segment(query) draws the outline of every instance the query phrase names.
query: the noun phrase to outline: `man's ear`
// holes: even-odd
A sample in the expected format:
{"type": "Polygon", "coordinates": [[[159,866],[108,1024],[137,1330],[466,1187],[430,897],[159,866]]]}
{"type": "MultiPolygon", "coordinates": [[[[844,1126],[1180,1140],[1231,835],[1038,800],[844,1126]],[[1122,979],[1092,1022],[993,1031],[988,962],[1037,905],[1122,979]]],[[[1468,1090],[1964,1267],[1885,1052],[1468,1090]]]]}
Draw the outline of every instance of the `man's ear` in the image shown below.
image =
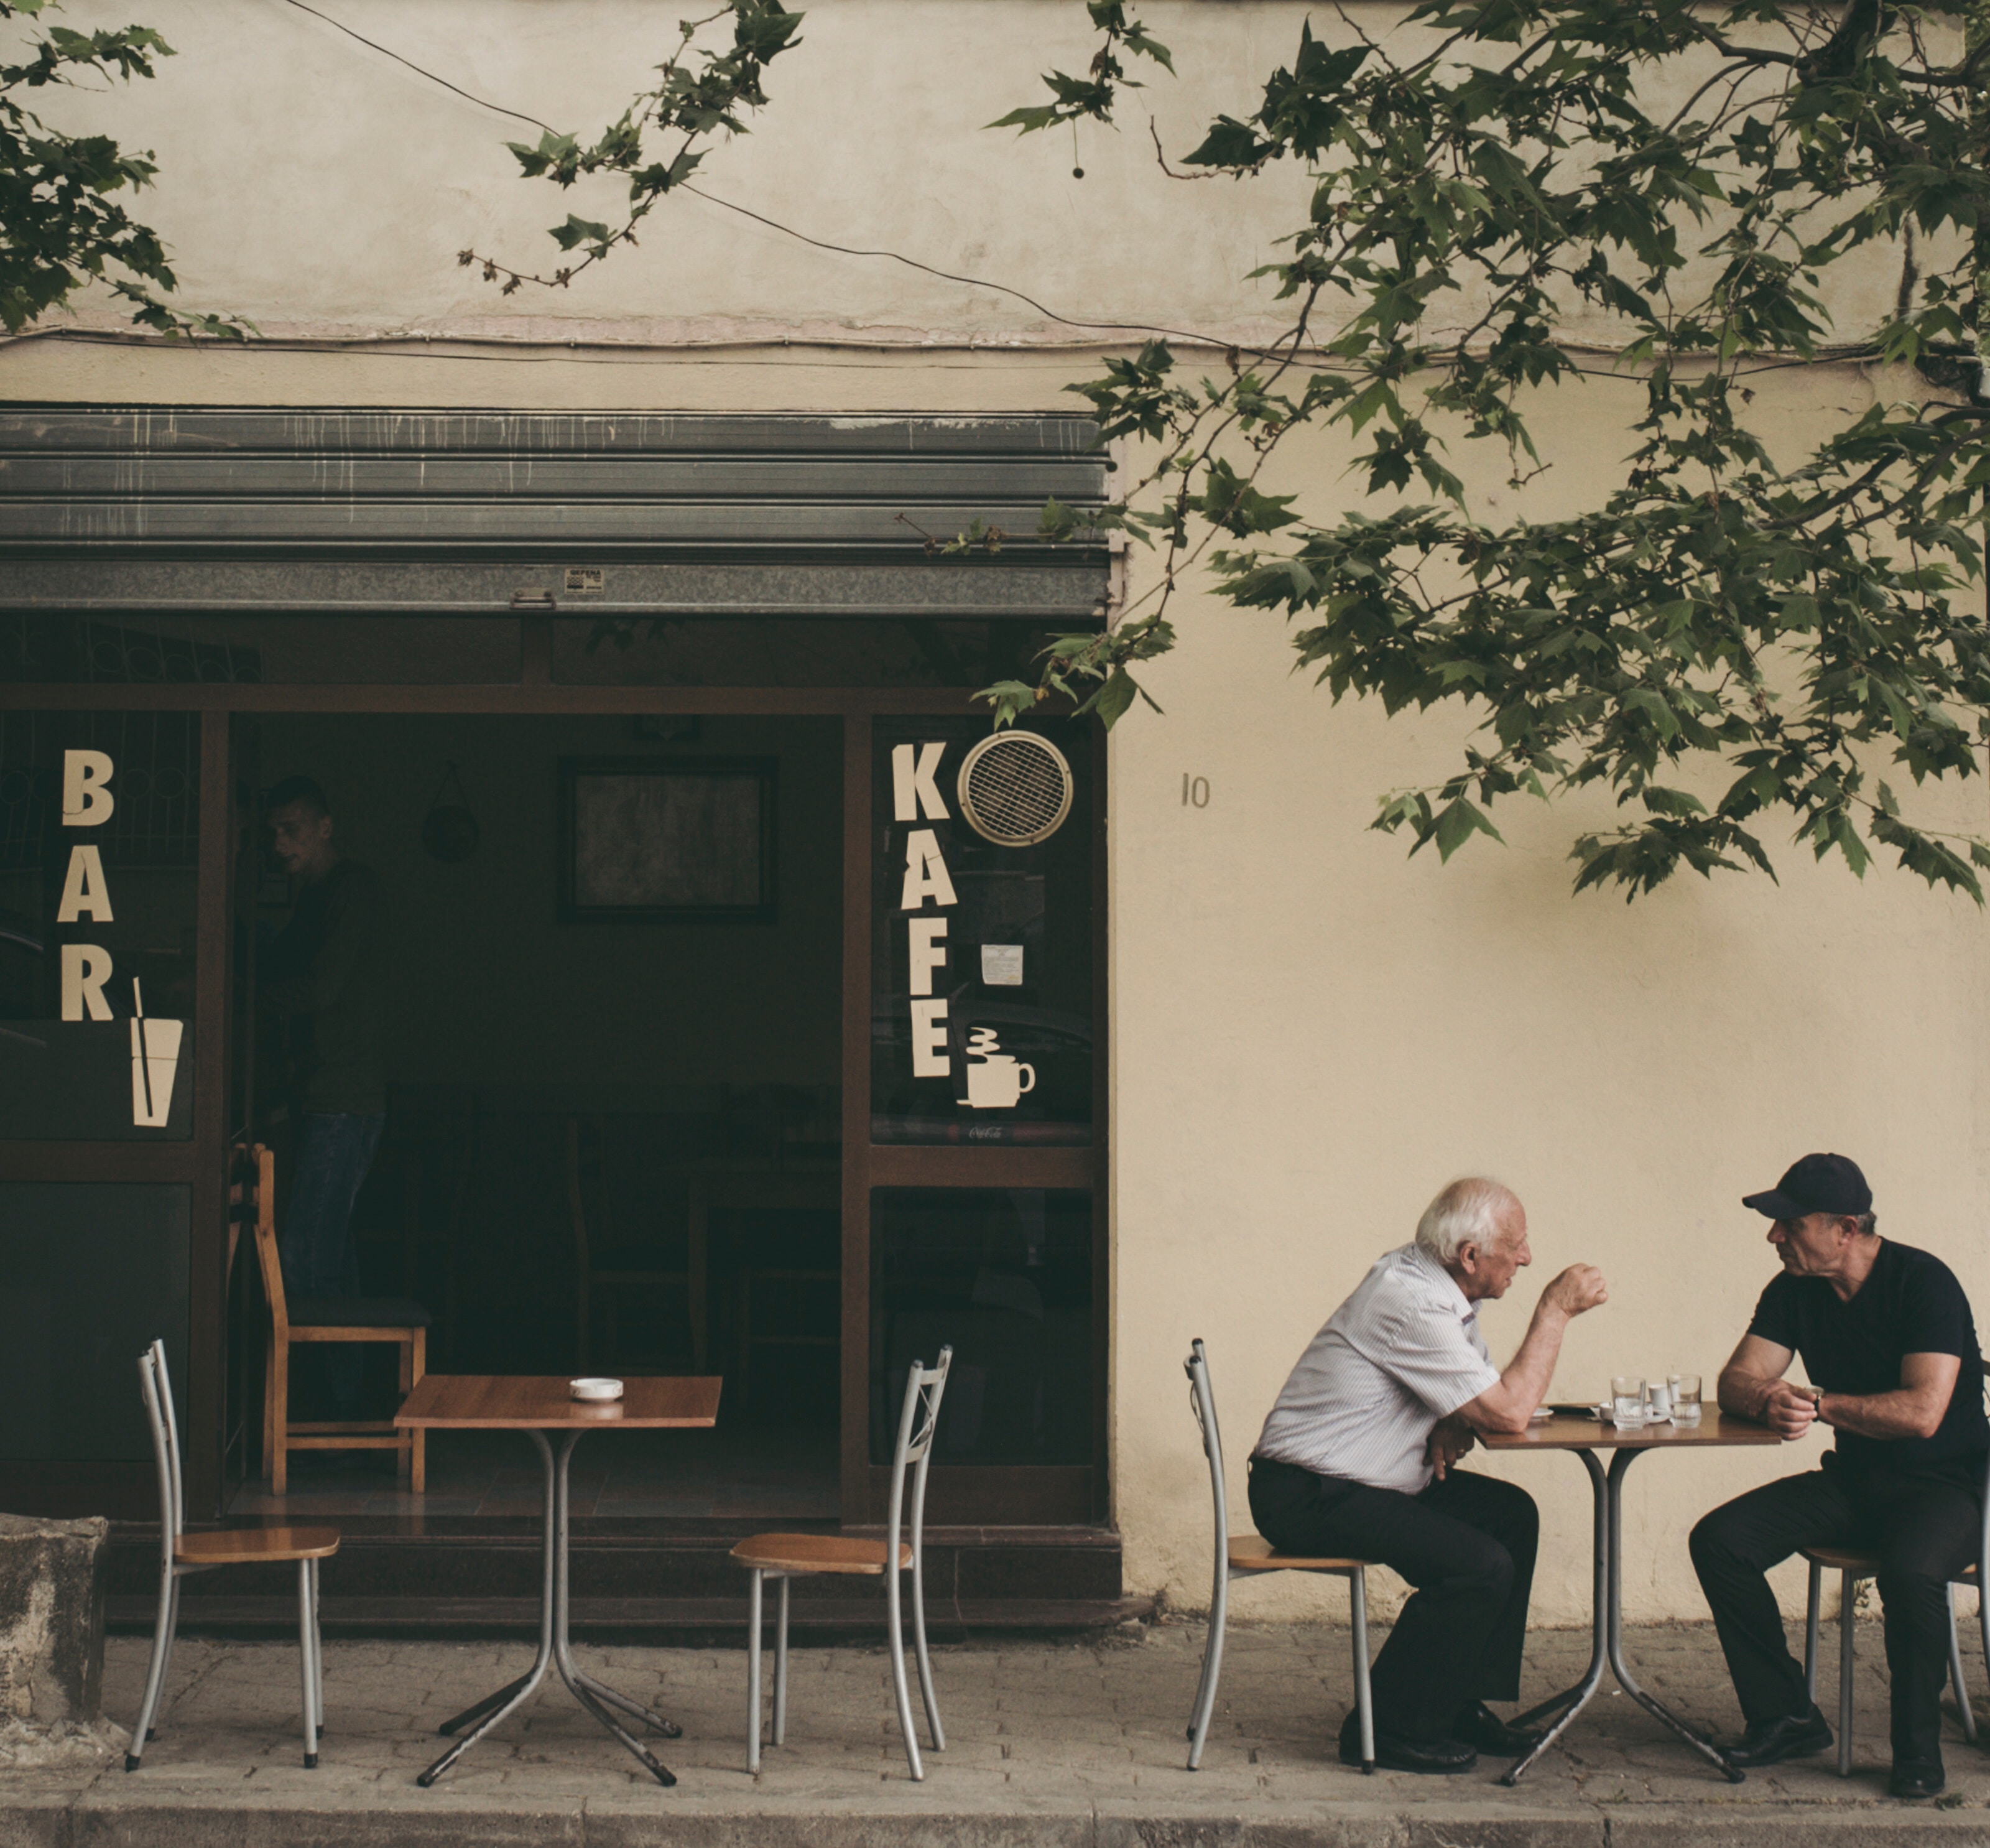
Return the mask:
{"type": "Polygon", "coordinates": [[[1475,1272],[1480,1252],[1479,1248],[1476,1242],[1469,1242],[1459,1246],[1455,1262],[1469,1273],[1475,1272]]]}

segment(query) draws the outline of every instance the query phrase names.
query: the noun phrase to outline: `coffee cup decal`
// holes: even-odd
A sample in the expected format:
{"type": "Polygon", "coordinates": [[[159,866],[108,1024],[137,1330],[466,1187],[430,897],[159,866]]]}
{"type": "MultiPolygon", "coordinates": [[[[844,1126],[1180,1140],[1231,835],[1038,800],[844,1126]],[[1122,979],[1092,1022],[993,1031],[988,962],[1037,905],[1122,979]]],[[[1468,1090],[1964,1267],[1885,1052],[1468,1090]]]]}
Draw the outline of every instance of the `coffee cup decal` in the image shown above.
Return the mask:
{"type": "Polygon", "coordinates": [[[133,1123],[135,1126],[164,1127],[168,1126],[184,1026],[179,1020],[144,1017],[138,980],[133,981],[134,1014],[129,1022],[132,1070],[133,1123]]]}
{"type": "Polygon", "coordinates": [[[976,1028],[970,1036],[966,1071],[968,1106],[976,1109],[1013,1109],[1034,1086],[1037,1078],[1032,1066],[1000,1051],[998,1038],[993,1028],[976,1028]]]}

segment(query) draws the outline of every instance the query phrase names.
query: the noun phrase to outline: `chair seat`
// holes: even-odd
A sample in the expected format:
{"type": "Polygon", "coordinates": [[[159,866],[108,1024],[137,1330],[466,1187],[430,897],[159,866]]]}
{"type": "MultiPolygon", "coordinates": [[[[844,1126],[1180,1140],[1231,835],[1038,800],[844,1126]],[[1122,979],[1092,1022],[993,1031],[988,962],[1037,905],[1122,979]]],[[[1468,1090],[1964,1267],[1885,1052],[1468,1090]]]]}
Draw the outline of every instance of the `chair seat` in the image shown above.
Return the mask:
{"type": "Polygon", "coordinates": [[[339,1529],[328,1525],[245,1528],[183,1534],[175,1542],[175,1558],[185,1563],[204,1565],[287,1561],[330,1557],[336,1552],[341,1540],[339,1529]]]}
{"type": "MultiPolygon", "coordinates": [[[[1882,1563],[1878,1554],[1856,1549],[1822,1547],[1801,1549],[1802,1557],[1828,1569],[1851,1571],[1858,1575],[1871,1577],[1877,1573],[1882,1563]]],[[[1974,1582],[1978,1575],[1978,1567],[1973,1562],[1954,1575],[1954,1582],[1974,1582]]]]}
{"type": "Polygon", "coordinates": [[[1276,1552],[1269,1541],[1255,1534],[1231,1536],[1228,1543],[1228,1563],[1233,1571],[1316,1571],[1345,1572],[1360,1569],[1374,1562],[1353,1558],[1292,1556],[1276,1552]]]}
{"type": "MultiPolygon", "coordinates": [[[[752,1536],[738,1543],[731,1551],[731,1558],[747,1567],[799,1572],[881,1575],[886,1568],[888,1543],[885,1541],[844,1536],[776,1533],[752,1536]]],[[[900,1542],[900,1568],[910,1568],[914,1558],[911,1545],[900,1542]]]]}
{"type": "Polygon", "coordinates": [[[431,1323],[430,1314],[425,1306],[411,1299],[363,1296],[297,1296],[289,1300],[287,1317],[290,1327],[362,1327],[376,1328],[427,1328],[431,1323]]]}

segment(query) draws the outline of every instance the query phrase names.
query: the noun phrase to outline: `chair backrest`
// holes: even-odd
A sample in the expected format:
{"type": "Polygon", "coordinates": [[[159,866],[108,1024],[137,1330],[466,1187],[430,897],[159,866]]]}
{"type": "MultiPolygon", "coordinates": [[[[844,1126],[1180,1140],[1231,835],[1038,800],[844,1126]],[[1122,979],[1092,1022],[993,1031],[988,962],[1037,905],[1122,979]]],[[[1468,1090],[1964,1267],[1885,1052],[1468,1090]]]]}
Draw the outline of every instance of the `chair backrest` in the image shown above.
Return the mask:
{"type": "Polygon", "coordinates": [[[568,1118],[565,1126],[565,1166],[570,1221],[576,1244],[578,1266],[584,1272],[591,1268],[585,1197],[582,1180],[582,1123],[578,1116],[568,1118]]]}
{"type": "Polygon", "coordinates": [[[173,1558],[175,1543],[183,1530],[183,1496],[176,1419],[163,1341],[157,1340],[138,1358],[141,1389],[151,1435],[158,1481],[162,1551],[168,1571],[173,1558]]]}
{"type": "Polygon", "coordinates": [[[280,1337],[287,1332],[287,1313],[274,1220],[274,1156],[267,1147],[260,1143],[238,1150],[238,1178],[229,1194],[252,1228],[265,1291],[275,1330],[280,1337]]]}
{"type": "Polygon", "coordinates": [[[1224,1460],[1221,1437],[1204,1342],[1199,1338],[1194,1340],[1184,1367],[1190,1384],[1190,1401],[1201,1435],[1203,1446],[1210,1470],[1217,1556],[1219,1573],[1228,1554],[1228,1527],[1224,1460]]]}
{"type": "Polygon", "coordinates": [[[929,1369],[915,1358],[910,1365],[893,1461],[890,1488],[888,1555],[891,1571],[896,1573],[907,1466],[912,1466],[913,1477],[910,1530],[916,1570],[922,1557],[924,1503],[938,1415],[953,1350],[949,1344],[941,1348],[936,1364],[929,1369]]]}

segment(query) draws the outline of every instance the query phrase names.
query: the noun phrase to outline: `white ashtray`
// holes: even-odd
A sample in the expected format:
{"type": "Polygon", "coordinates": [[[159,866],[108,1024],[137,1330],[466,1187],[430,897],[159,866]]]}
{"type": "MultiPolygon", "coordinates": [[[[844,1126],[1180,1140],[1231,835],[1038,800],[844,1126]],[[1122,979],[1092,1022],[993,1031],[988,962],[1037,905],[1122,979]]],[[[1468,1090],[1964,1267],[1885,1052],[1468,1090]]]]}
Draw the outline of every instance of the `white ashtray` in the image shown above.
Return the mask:
{"type": "Polygon", "coordinates": [[[1555,1414],[1548,1408],[1541,1407],[1536,1409],[1530,1415],[1530,1424],[1543,1424],[1551,1421],[1555,1414]]]}
{"type": "Polygon", "coordinates": [[[570,1381],[570,1395],[574,1400],[593,1402],[607,1402],[618,1401],[623,1396],[623,1382],[620,1379],[607,1378],[582,1378],[570,1381]]]}

